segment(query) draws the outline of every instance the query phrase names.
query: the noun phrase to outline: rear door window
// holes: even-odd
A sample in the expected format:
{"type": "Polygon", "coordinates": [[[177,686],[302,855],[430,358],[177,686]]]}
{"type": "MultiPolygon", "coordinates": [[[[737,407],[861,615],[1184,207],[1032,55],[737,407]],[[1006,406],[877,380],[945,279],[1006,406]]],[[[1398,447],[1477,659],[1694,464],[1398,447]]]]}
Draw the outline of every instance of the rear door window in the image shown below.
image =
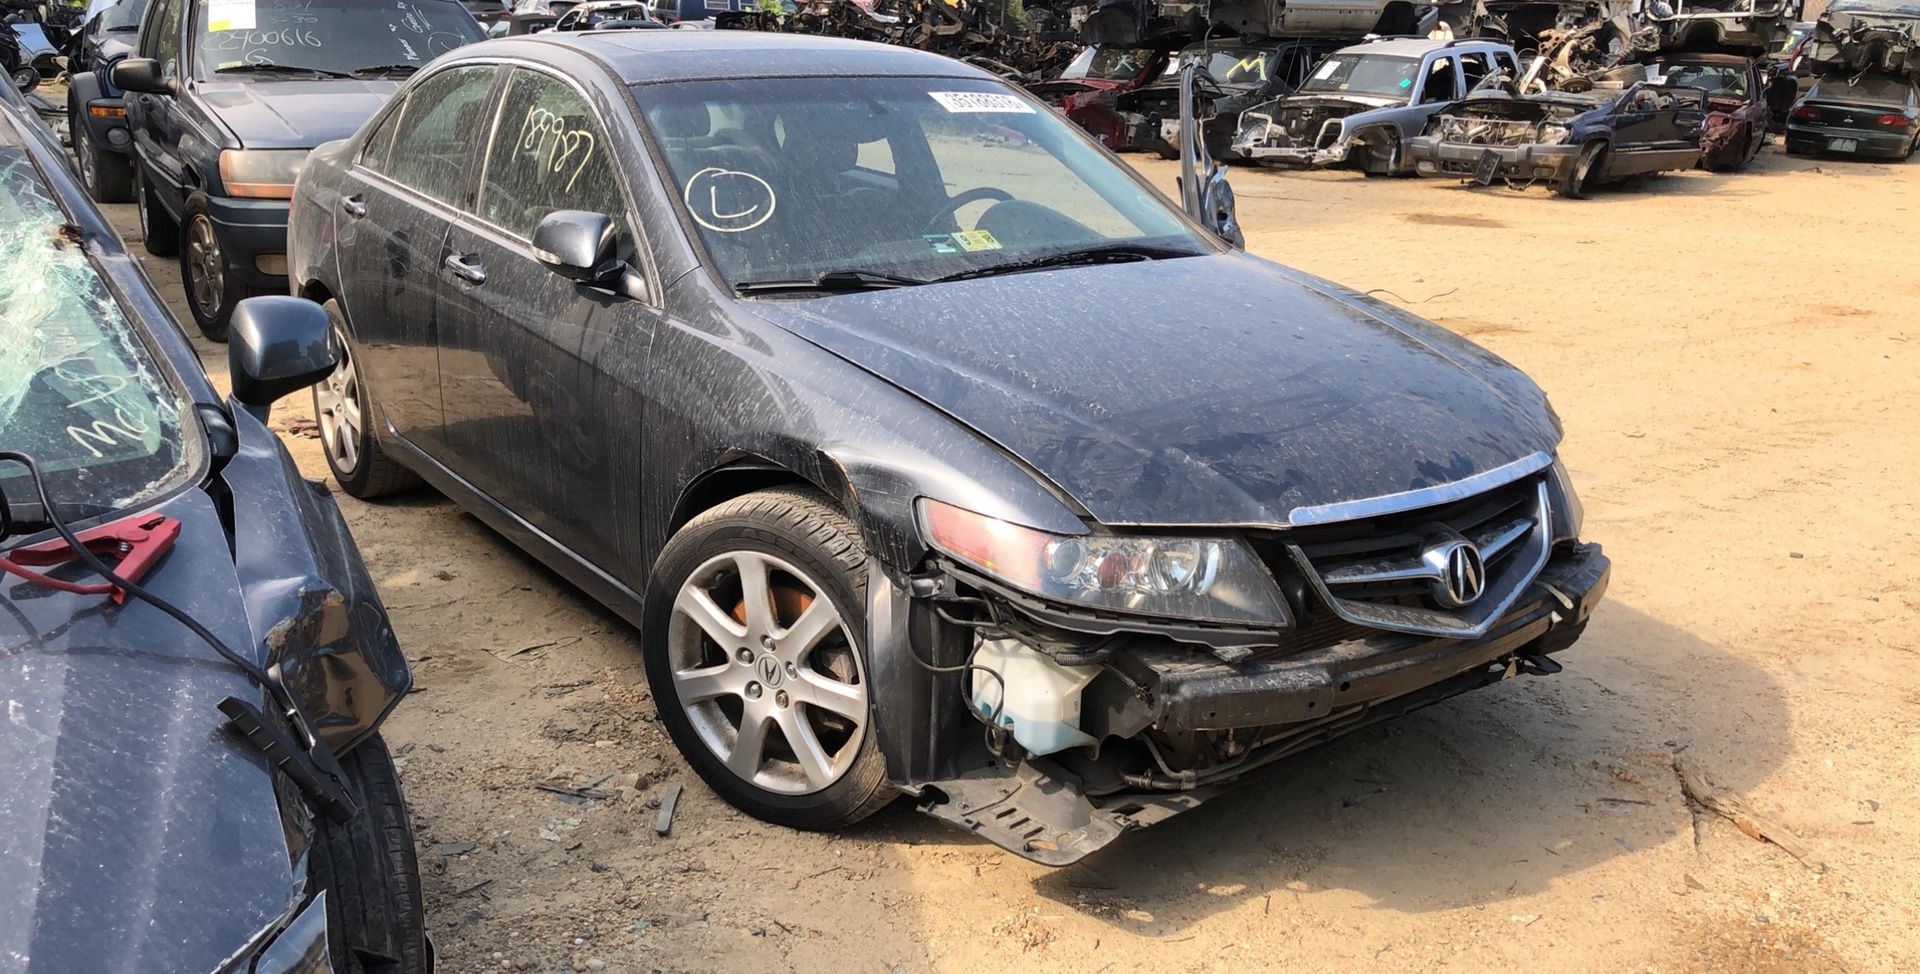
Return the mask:
{"type": "Polygon", "coordinates": [[[1467,53],[1461,55],[1460,60],[1463,78],[1464,90],[1471,91],[1489,74],[1489,67],[1488,56],[1483,53],[1467,53]]]}
{"type": "Polygon", "coordinates": [[[583,96],[565,82],[541,72],[516,68],[510,76],[488,152],[478,207],[481,218],[522,239],[529,238],[540,219],[558,208],[606,213],[624,228],[626,208],[605,130],[583,96]]]}
{"type": "Polygon", "coordinates": [[[428,78],[410,92],[394,133],[384,174],[397,182],[440,202],[460,207],[465,199],[467,163],[475,155],[476,133],[484,132],[496,68],[491,65],[455,67],[428,78]]]}

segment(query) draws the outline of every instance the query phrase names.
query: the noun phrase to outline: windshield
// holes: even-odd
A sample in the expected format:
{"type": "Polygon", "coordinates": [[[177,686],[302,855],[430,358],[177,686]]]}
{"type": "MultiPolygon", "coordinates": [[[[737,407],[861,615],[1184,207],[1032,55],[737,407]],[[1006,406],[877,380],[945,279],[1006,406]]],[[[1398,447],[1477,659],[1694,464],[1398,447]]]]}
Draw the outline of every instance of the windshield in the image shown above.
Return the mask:
{"type": "Polygon", "coordinates": [[[198,73],[203,80],[220,70],[252,65],[276,65],[288,68],[310,68],[324,73],[349,74],[360,69],[406,65],[424,66],[432,58],[485,37],[483,30],[462,5],[454,0],[203,0],[195,14],[198,73]]]}
{"type": "Polygon", "coordinates": [[[1095,80],[1126,81],[1138,76],[1145,67],[1152,52],[1146,49],[1095,46],[1083,49],[1063,71],[1059,77],[1065,80],[1095,80]]]}
{"type": "MultiPolygon", "coordinates": [[[[36,458],[53,498],[94,507],[120,508],[159,492],[187,470],[182,420],[187,404],[164,381],[22,148],[0,145],[0,450],[26,452],[36,458]]],[[[25,470],[15,463],[0,464],[0,491],[11,506],[38,504],[25,470]]]]}
{"type": "Polygon", "coordinates": [[[1209,45],[1195,45],[1182,50],[1176,59],[1168,64],[1162,77],[1175,77],[1187,64],[1198,62],[1215,82],[1225,85],[1251,86],[1269,80],[1271,68],[1271,52],[1248,47],[1209,45]]]}
{"type": "Polygon", "coordinates": [[[995,82],[974,79],[840,77],[733,80],[639,86],[635,91],[683,204],[723,280],[733,284],[811,279],[836,270],[879,272],[919,281],[1093,248],[1126,245],[1200,254],[1212,248],[1151,190],[1108,159],[1069,123],[1031,99],[995,82]]]}
{"type": "Polygon", "coordinates": [[[1747,73],[1744,67],[1714,64],[1684,63],[1668,63],[1666,67],[1666,84],[1702,88],[1713,98],[1745,98],[1748,94],[1747,73]]]}
{"type": "Polygon", "coordinates": [[[1335,92],[1376,95],[1403,98],[1409,97],[1421,64],[1420,59],[1382,55],[1335,54],[1323,60],[1297,90],[1303,92],[1335,92]]]}
{"type": "Polygon", "coordinates": [[[141,19],[148,4],[148,0],[120,0],[104,10],[100,15],[102,29],[109,31],[124,31],[137,30],[141,19]]]}

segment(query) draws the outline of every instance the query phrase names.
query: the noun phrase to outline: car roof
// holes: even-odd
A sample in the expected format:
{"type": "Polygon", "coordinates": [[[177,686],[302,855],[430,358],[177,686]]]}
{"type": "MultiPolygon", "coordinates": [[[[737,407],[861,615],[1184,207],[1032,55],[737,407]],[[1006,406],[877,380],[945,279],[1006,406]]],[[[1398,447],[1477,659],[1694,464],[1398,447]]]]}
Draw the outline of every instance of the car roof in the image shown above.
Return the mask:
{"type": "Polygon", "coordinates": [[[1444,48],[1455,47],[1471,51],[1505,46],[1502,42],[1472,38],[1452,40],[1439,40],[1422,37],[1400,37],[1368,41],[1342,48],[1337,53],[1375,54],[1406,57],[1421,57],[1444,48]]]}
{"type": "Polygon", "coordinates": [[[671,31],[612,30],[536,34],[461,47],[462,54],[484,54],[508,43],[574,47],[603,61],[623,83],[638,84],[677,81],[746,78],[862,76],[933,76],[995,80],[992,74],[939,55],[903,47],[847,39],[741,30],[671,31]]]}
{"type": "Polygon", "coordinates": [[[1743,67],[1752,63],[1753,59],[1743,55],[1719,53],[1701,53],[1667,52],[1656,56],[1655,61],[1659,63],[1676,63],[1709,64],[1743,67]]]}

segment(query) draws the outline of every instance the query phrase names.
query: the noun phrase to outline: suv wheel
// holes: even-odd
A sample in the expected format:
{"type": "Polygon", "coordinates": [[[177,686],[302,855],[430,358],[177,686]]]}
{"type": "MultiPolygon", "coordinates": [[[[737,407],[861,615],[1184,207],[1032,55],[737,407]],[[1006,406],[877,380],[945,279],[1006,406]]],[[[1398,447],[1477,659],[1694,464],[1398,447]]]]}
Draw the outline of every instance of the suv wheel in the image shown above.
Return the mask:
{"type": "Polygon", "coordinates": [[[1558,189],[1559,194],[1568,198],[1585,199],[1596,184],[1598,174],[1604,166],[1606,147],[1603,142],[1590,142],[1583,147],[1573,166],[1569,168],[1558,189]]]}
{"type": "Polygon", "coordinates": [[[77,110],[76,104],[69,102],[70,140],[83,185],[91,197],[98,203],[125,203],[133,198],[131,165],[125,157],[105,149],[93,141],[89,127],[83,119],[85,113],[77,110]]]}
{"type": "Polygon", "coordinates": [[[204,197],[196,194],[187,201],[181,235],[180,258],[184,286],[189,306],[199,330],[208,340],[226,342],[231,313],[237,303],[254,292],[227,270],[225,253],[215,226],[207,212],[204,197]]]}
{"type": "Polygon", "coordinates": [[[776,489],[743,496],[696,516],[666,544],[649,582],[643,624],[646,671],[656,705],[675,744],[702,779],[731,804],[756,818],[797,829],[833,829],[860,821],[892,800],[876,735],[864,659],[866,552],[851,521],[812,490],[776,489]]]}
{"type": "Polygon", "coordinates": [[[148,189],[146,175],[136,169],[134,177],[135,202],[143,243],[148,252],[156,256],[174,256],[179,250],[179,227],[175,220],[153,197],[148,189]]]}
{"type": "Polygon", "coordinates": [[[333,323],[341,359],[332,374],[313,387],[314,412],[328,466],[336,481],[351,497],[369,499],[414,487],[421,483],[417,475],[385,454],[373,432],[371,399],[358,371],[345,335],[344,319],[337,301],[329,300],[323,305],[333,323]]]}
{"type": "Polygon", "coordinates": [[[428,970],[424,912],[415,846],[400,782],[384,741],[375,734],[340,760],[348,785],[363,806],[358,816],[344,825],[322,820],[309,856],[313,877],[327,889],[329,952],[337,974],[425,974],[428,970]]]}

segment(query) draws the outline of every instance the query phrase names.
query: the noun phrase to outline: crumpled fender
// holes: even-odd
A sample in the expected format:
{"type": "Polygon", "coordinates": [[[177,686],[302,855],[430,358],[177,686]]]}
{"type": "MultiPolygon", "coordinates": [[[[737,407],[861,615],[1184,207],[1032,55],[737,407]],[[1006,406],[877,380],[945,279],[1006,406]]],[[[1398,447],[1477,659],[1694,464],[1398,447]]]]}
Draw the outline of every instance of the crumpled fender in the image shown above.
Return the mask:
{"type": "Polygon", "coordinates": [[[323,486],[304,481],[274,434],[244,409],[231,409],[240,447],[218,475],[226,486],[234,556],[256,652],[264,650],[263,664],[280,678],[310,733],[341,754],[372,731],[411,688],[411,675],[386,613],[337,506],[323,486]]]}

